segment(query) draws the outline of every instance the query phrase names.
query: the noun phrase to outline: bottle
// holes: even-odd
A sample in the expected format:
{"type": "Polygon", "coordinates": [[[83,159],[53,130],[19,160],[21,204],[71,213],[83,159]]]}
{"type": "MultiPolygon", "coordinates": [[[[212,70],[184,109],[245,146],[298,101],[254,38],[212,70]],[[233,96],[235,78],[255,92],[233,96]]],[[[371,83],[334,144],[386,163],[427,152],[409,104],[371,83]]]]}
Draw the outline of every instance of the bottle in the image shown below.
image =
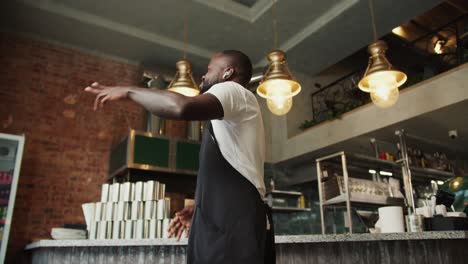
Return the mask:
{"type": "Polygon", "coordinates": [[[412,156],[412,149],[408,147],[407,150],[408,165],[411,166],[413,165],[412,156]]]}
{"type": "Polygon", "coordinates": [[[421,167],[424,168],[426,167],[426,161],[424,156],[424,152],[422,151],[420,151],[420,157],[421,167]]]}
{"type": "Polygon", "coordinates": [[[449,162],[447,157],[445,153],[441,153],[442,165],[443,166],[441,166],[444,171],[449,171],[449,162]]]}
{"type": "Polygon", "coordinates": [[[305,199],[304,195],[301,195],[298,199],[298,204],[299,208],[304,209],[305,207],[305,199]]]}
{"type": "Polygon", "coordinates": [[[396,158],[397,160],[401,160],[402,159],[401,148],[400,143],[397,143],[397,151],[396,158]]]}
{"type": "Polygon", "coordinates": [[[434,167],[435,169],[439,169],[440,167],[440,156],[438,152],[436,152],[433,154],[434,162],[434,167]]]}
{"type": "Polygon", "coordinates": [[[270,187],[271,191],[274,191],[275,189],[275,184],[273,178],[271,178],[270,181],[270,187]]]}

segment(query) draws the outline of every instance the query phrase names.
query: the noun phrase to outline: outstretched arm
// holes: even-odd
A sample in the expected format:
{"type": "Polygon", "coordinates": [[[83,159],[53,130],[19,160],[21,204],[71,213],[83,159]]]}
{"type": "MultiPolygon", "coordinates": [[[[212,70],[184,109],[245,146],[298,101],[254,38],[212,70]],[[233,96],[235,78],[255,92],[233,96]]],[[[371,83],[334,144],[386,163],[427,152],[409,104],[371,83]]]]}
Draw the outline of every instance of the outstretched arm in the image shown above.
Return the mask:
{"type": "Polygon", "coordinates": [[[85,87],[85,91],[96,95],[94,106],[94,110],[101,108],[108,102],[126,99],[130,99],[143,107],[150,112],[156,115],[167,119],[188,120],[203,120],[220,119],[224,115],[222,106],[218,99],[213,94],[204,94],[193,97],[189,97],[176,93],[162,90],[156,91],[135,87],[129,87],[117,86],[115,87],[105,86],[95,82],[91,86],[85,87]]]}

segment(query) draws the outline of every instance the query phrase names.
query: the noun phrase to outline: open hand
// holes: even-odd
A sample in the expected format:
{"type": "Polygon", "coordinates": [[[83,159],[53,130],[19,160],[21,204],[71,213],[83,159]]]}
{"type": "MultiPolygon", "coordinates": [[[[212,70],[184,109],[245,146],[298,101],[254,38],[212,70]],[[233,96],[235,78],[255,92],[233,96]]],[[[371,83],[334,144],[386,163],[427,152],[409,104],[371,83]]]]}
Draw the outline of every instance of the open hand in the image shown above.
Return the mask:
{"type": "Polygon", "coordinates": [[[187,206],[182,210],[176,213],[175,217],[174,217],[169,225],[168,230],[168,236],[169,238],[174,237],[176,237],[178,242],[179,241],[184,231],[186,231],[186,236],[187,238],[190,230],[190,228],[191,222],[194,211],[194,206],[192,205],[188,205],[190,206],[187,206]]]}
{"type": "Polygon", "coordinates": [[[129,89],[124,87],[111,87],[102,85],[97,82],[94,82],[89,86],[84,89],[87,93],[88,92],[92,93],[96,95],[96,98],[94,104],[94,108],[95,112],[98,108],[98,107],[102,108],[107,101],[114,101],[123,99],[127,98],[127,96],[129,89]]]}

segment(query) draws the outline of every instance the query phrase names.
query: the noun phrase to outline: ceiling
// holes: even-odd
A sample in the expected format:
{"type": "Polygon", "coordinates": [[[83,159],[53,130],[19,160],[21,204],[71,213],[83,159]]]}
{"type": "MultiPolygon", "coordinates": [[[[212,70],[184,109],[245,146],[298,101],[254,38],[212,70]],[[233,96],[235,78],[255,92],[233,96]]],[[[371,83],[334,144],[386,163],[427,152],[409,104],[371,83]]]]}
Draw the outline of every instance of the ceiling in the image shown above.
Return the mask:
{"type": "MultiPolygon", "coordinates": [[[[183,36],[184,7],[188,14],[188,43],[187,48],[188,58],[194,65],[195,72],[199,74],[204,72],[211,56],[221,49],[239,49],[248,54],[256,67],[261,70],[266,64],[265,56],[273,47],[272,14],[272,0],[141,0],[137,1],[119,0],[17,0],[3,2],[0,12],[0,27],[2,31],[19,32],[143,64],[147,66],[160,66],[173,67],[176,61],[181,58],[184,47],[183,36]]],[[[279,0],[277,4],[277,11],[279,48],[287,52],[291,70],[310,75],[317,73],[360,49],[372,41],[368,0],[297,0],[293,1],[279,0]]],[[[401,24],[439,4],[441,0],[374,0],[378,34],[382,36],[401,24]]]]}

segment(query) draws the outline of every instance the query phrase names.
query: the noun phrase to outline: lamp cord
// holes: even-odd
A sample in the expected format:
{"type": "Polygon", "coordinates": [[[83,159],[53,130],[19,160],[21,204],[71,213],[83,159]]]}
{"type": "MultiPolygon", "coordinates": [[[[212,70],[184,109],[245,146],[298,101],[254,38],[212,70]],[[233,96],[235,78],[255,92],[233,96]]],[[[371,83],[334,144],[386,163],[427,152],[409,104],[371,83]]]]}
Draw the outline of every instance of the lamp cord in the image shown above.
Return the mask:
{"type": "Polygon", "coordinates": [[[274,49],[277,50],[278,48],[278,40],[277,23],[276,5],[277,0],[272,0],[272,20],[273,24],[274,42],[274,49]]]}
{"type": "Polygon", "coordinates": [[[376,27],[375,18],[374,9],[373,0],[369,0],[369,6],[371,18],[374,41],[377,41],[377,31],[376,27]]]}
{"type": "Polygon", "coordinates": [[[183,2],[183,10],[184,22],[183,29],[183,44],[184,42],[183,49],[183,59],[186,60],[187,41],[188,29],[188,19],[187,4],[187,0],[182,0],[183,2]]]}

